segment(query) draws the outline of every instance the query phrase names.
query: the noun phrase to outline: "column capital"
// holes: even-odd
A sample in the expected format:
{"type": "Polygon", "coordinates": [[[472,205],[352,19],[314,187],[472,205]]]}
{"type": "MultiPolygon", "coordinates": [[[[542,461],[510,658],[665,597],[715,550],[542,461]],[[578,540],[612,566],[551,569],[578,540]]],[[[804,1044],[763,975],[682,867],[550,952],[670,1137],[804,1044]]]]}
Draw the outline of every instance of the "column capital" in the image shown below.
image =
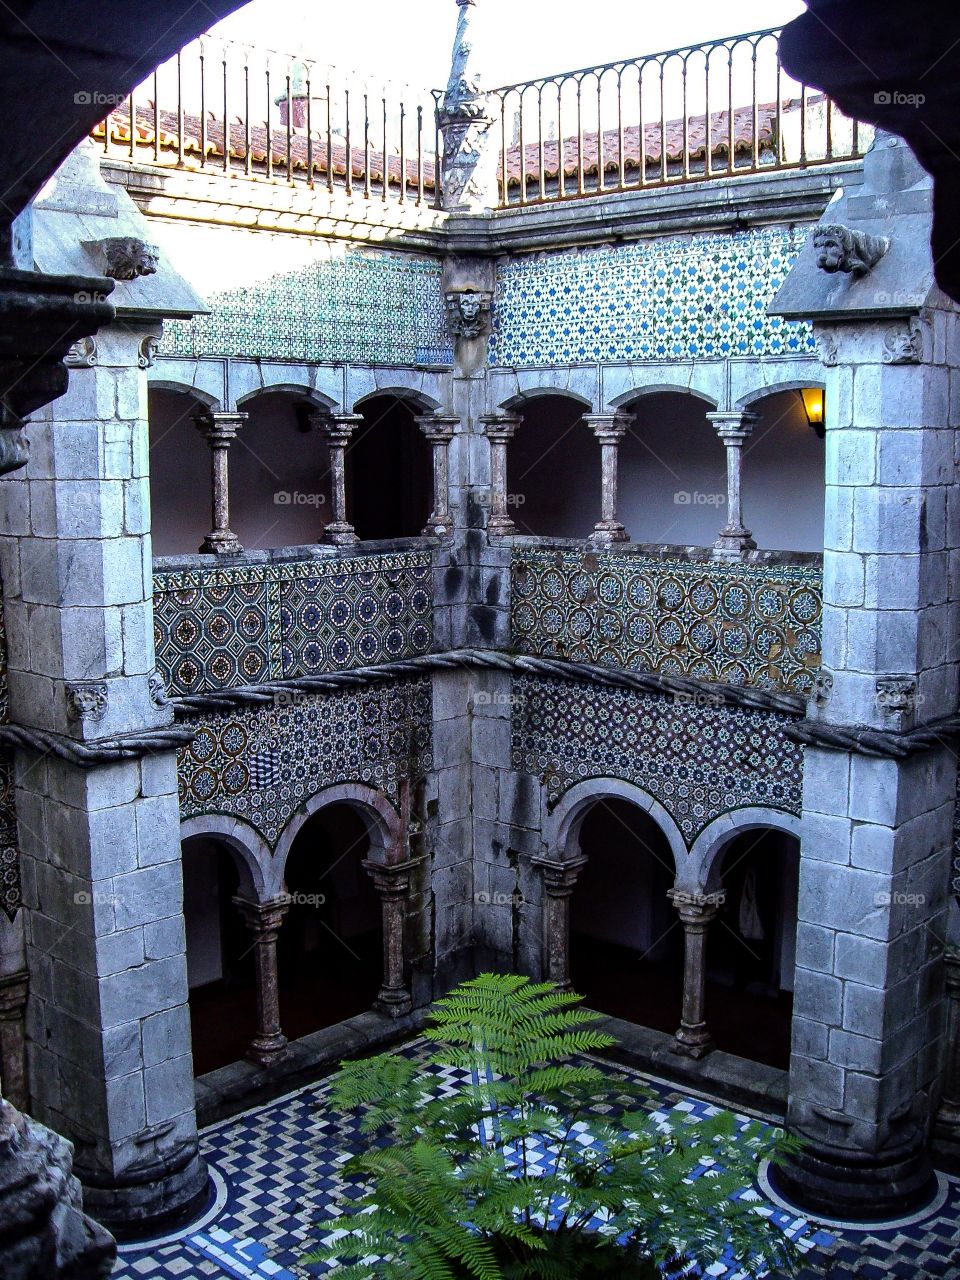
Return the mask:
{"type": "Polygon", "coordinates": [[[484,435],[493,443],[507,443],[512,439],[517,429],[522,423],[522,416],[508,413],[496,413],[480,417],[480,421],[483,427],[484,435]]]}
{"type": "Polygon", "coordinates": [[[279,931],[292,899],[287,895],[257,903],[238,895],[231,899],[257,941],[279,931]]]}
{"type": "Polygon", "coordinates": [[[633,420],[633,416],[619,410],[611,413],[595,414],[585,414],[582,418],[583,423],[589,428],[601,444],[608,443],[612,444],[620,443],[633,420]]]}
{"type": "Polygon", "coordinates": [[[347,445],[355,431],[364,421],[363,415],[352,413],[332,413],[328,414],[318,413],[311,416],[311,423],[323,432],[328,442],[333,445],[347,445]]]}
{"type": "Polygon", "coordinates": [[[545,888],[550,896],[555,897],[569,896],[572,892],[583,868],[589,859],[585,856],[580,856],[574,859],[562,860],[546,858],[533,858],[530,863],[541,871],[545,888]]]}
{"type": "Polygon", "coordinates": [[[203,433],[213,447],[219,445],[226,447],[236,438],[238,432],[248,420],[250,414],[240,411],[204,411],[195,415],[193,420],[198,429],[203,433]]]}
{"type": "Polygon", "coordinates": [[[419,428],[430,442],[439,444],[448,443],[452,440],[461,421],[459,416],[438,412],[418,416],[415,420],[419,428]]]}
{"type": "Polygon", "coordinates": [[[708,894],[693,892],[675,888],[668,890],[667,895],[677,909],[683,924],[692,926],[709,924],[715,917],[720,906],[724,904],[726,897],[725,891],[721,890],[708,894]]]}
{"type": "Polygon", "coordinates": [[[8,1021],[17,1019],[22,1016],[28,993],[29,979],[27,972],[20,971],[0,978],[0,1021],[8,1021]]]}
{"type": "Polygon", "coordinates": [[[725,444],[740,445],[749,437],[760,415],[752,410],[711,411],[705,416],[714,426],[718,435],[725,444]]]}
{"type": "Polygon", "coordinates": [[[425,860],[421,857],[397,863],[384,863],[371,859],[364,859],[361,864],[373,880],[378,892],[387,896],[401,896],[409,891],[411,872],[425,860]]]}

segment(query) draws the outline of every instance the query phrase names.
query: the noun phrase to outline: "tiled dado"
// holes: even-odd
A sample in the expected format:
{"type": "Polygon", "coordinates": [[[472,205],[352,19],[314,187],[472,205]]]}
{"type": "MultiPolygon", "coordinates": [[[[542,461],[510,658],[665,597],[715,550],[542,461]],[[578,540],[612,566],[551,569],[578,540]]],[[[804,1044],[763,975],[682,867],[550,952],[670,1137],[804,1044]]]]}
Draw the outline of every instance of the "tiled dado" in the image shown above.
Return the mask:
{"type": "Polygon", "coordinates": [[[179,750],[178,763],[181,817],[222,814],[241,818],[260,832],[267,844],[273,848],[294,811],[323,788],[345,782],[365,783],[398,802],[400,780],[420,776],[432,767],[432,683],[428,676],[344,692],[317,695],[279,694],[274,704],[219,716],[197,716],[183,722],[197,731],[192,744],[179,750]]]}
{"type": "Polygon", "coordinates": [[[733,683],[806,692],[811,689],[821,655],[822,569],[812,565],[732,564],[655,559],[649,556],[570,550],[516,550],[511,564],[513,646],[521,652],[733,683]]]}
{"type": "Polygon", "coordinates": [[[526,255],[498,265],[491,365],[511,367],[532,365],[809,354],[815,350],[811,326],[766,315],[766,310],[809,234],[807,227],[767,227],[725,234],[690,234],[604,247],[526,255]]]}
{"type": "Polygon", "coordinates": [[[432,581],[430,552],[417,551],[274,564],[188,569],[155,574],[154,593],[157,663],[171,694],[180,695],[394,661],[428,652],[432,643],[432,581]]]}
{"type": "Polygon", "coordinates": [[[574,784],[593,778],[618,778],[636,785],[659,801],[674,819],[689,846],[703,828],[722,814],[741,807],[760,806],[800,815],[802,782],[802,749],[783,732],[796,718],[784,714],[715,705],[704,699],[692,703],[626,690],[610,690],[565,680],[524,677],[513,680],[512,764],[516,770],[542,778],[551,807],[574,784]]]}

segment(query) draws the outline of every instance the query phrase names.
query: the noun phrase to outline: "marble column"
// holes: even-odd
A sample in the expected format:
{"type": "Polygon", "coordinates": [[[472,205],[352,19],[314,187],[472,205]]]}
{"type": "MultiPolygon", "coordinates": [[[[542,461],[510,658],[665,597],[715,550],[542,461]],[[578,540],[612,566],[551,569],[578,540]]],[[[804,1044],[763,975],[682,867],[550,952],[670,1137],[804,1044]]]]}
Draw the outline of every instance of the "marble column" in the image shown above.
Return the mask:
{"type": "Polygon", "coordinates": [[[681,1024],[675,1035],[674,1053],[699,1059],[713,1050],[714,1044],[706,1023],[705,997],[706,991],[706,950],[708,929],[724,899],[722,891],[708,895],[694,894],[674,889],[668,894],[678,911],[684,930],[685,953],[681,1024]]]}
{"type": "Polygon", "coordinates": [[[289,905],[284,898],[257,903],[238,896],[232,899],[250,932],[254,944],[257,996],[257,1031],[247,1051],[248,1058],[261,1066],[270,1066],[285,1052],[287,1042],[280,1025],[277,959],[277,938],[289,905]]]}
{"type": "Polygon", "coordinates": [[[533,859],[533,865],[540,868],[545,898],[544,909],[544,933],[547,959],[546,978],[562,990],[570,990],[570,899],[582,868],[586,865],[587,857],[581,856],[571,860],[533,859]]]}
{"type": "Polygon", "coordinates": [[[241,412],[216,412],[210,411],[196,416],[194,420],[198,428],[205,437],[211,452],[211,485],[212,529],[205,537],[199,549],[203,554],[228,555],[240,554],[243,548],[238,538],[229,528],[229,475],[228,450],[249,415],[241,412]]]}
{"type": "Polygon", "coordinates": [[[449,498],[449,446],[460,420],[455,416],[434,413],[417,418],[418,425],[432,447],[433,457],[433,509],[423,530],[424,536],[448,537],[453,531],[449,498]]]}
{"type": "Polygon", "coordinates": [[[366,860],[361,864],[370,875],[381,898],[383,921],[383,982],[375,1003],[375,1008],[391,1017],[400,1017],[410,1012],[412,1005],[410,990],[405,980],[405,931],[404,924],[412,870],[420,860],[406,860],[395,865],[366,860]]]}
{"type": "Polygon", "coordinates": [[[361,414],[338,414],[318,415],[314,418],[316,423],[323,431],[328,444],[329,454],[331,493],[331,521],[324,530],[323,540],[338,546],[353,546],[359,541],[355,529],[347,520],[347,507],[345,454],[355,430],[364,420],[361,414]]]}
{"type": "Polygon", "coordinates": [[[0,977],[0,1081],[5,1099],[21,1110],[28,1106],[28,1098],[26,1063],[25,1016],[28,990],[28,976],[25,971],[0,977]]]}
{"type": "Polygon", "coordinates": [[[945,1056],[940,1104],[934,1120],[931,1148],[937,1167],[952,1173],[960,1173],[960,950],[950,947],[944,957],[946,1000],[945,1056]]]}
{"type": "Polygon", "coordinates": [[[757,548],[750,531],[743,525],[742,492],[742,460],[743,448],[759,416],[747,411],[708,413],[707,417],[714,425],[726,451],[727,495],[727,519],[714,546],[713,559],[734,560],[741,558],[744,552],[757,548]]]}
{"type": "Polygon", "coordinates": [[[613,414],[585,415],[583,421],[591,430],[601,445],[601,519],[596,525],[590,540],[597,544],[604,545],[629,541],[629,536],[623,525],[617,518],[618,494],[618,450],[630,421],[628,415],[620,413],[613,414]]]}
{"type": "Polygon", "coordinates": [[[516,415],[499,413],[480,418],[485,434],[490,444],[490,508],[487,523],[488,536],[508,536],[516,533],[516,525],[508,514],[507,475],[507,446],[523,419],[516,415]]]}

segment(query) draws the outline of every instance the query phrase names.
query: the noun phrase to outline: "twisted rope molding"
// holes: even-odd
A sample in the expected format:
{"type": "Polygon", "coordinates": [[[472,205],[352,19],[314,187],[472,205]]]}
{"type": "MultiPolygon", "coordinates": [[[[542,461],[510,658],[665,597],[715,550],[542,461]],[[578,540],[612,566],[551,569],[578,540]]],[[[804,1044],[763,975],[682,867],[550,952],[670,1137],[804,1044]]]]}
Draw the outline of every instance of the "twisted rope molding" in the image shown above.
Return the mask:
{"type": "Polygon", "coordinates": [[[944,746],[955,750],[950,740],[960,734],[960,714],[955,714],[903,733],[852,726],[835,726],[807,720],[786,728],[786,736],[801,744],[886,758],[903,759],[922,751],[944,746]]]}
{"type": "Polygon", "coordinates": [[[33,750],[40,754],[48,754],[82,767],[89,767],[143,757],[152,753],[179,748],[190,743],[196,735],[193,729],[172,727],[145,731],[141,733],[101,740],[94,743],[77,742],[52,733],[17,725],[0,725],[0,744],[33,750]]]}
{"type": "Polygon", "coordinates": [[[270,704],[281,705],[296,693],[319,693],[356,688],[399,677],[420,675],[445,670],[494,670],[512,674],[547,676],[674,697],[679,701],[698,702],[703,705],[730,705],[800,716],[805,712],[805,700],[802,695],[726,684],[711,684],[680,676],[614,669],[593,664],[467,648],[422,656],[381,665],[171,698],[177,718],[199,713],[270,704]]]}

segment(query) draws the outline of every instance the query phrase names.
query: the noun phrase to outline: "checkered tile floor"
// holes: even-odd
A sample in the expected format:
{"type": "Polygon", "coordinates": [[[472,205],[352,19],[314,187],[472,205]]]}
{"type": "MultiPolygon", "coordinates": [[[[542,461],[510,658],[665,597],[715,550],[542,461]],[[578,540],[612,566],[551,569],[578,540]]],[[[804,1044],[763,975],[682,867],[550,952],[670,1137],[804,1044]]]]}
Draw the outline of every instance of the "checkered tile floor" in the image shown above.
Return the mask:
{"type": "MultiPolygon", "coordinates": [[[[202,1140],[204,1154],[220,1185],[207,1213],[177,1237],[122,1250],[113,1276],[126,1280],[192,1280],[196,1277],[232,1277],[236,1280],[299,1280],[320,1274],[325,1268],[303,1266],[298,1260],[318,1243],[313,1223],[328,1216],[341,1184],[338,1171],[346,1152],[359,1141],[355,1122],[330,1112],[325,1104],[330,1085],[326,1080],[205,1130],[202,1140]]],[[[915,1225],[884,1230],[859,1231],[814,1225],[771,1204],[771,1218],[805,1247],[803,1280],[960,1280],[960,1179],[945,1182],[946,1201],[915,1225]]],[[[653,1114],[661,1118],[676,1109],[703,1115],[716,1114],[716,1106],[622,1067],[608,1068],[612,1077],[641,1079],[650,1089],[653,1114]]],[[[720,1265],[703,1274],[727,1280],[741,1280],[735,1267],[720,1265]]],[[[438,1092],[452,1087],[453,1072],[438,1075],[438,1092]]]]}

